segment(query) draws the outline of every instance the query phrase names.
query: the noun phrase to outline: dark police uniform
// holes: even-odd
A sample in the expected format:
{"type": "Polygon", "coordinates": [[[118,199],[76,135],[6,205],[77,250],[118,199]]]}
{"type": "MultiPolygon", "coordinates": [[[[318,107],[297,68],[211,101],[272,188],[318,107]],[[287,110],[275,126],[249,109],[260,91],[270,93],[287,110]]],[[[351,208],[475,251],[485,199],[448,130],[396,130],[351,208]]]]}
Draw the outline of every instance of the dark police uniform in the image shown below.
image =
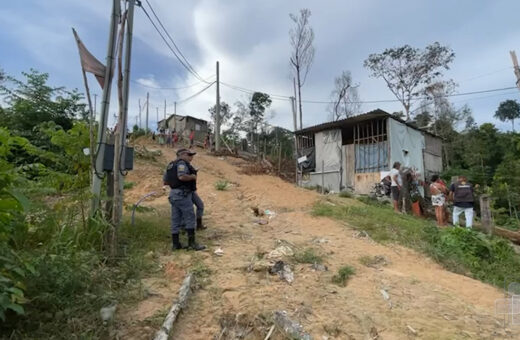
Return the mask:
{"type": "Polygon", "coordinates": [[[172,235],[177,234],[180,232],[181,225],[184,224],[186,229],[194,229],[196,224],[195,214],[193,208],[193,197],[192,197],[195,187],[195,181],[184,182],[179,179],[180,176],[193,174],[189,163],[181,159],[177,159],[169,164],[166,173],[164,174],[163,181],[169,184],[171,189],[168,199],[171,205],[171,231],[172,235]]]}
{"type": "MultiPolygon", "coordinates": [[[[184,248],[180,242],[179,234],[182,224],[188,235],[188,249],[197,250],[203,250],[206,246],[198,245],[195,241],[195,229],[196,221],[193,206],[193,195],[196,189],[196,180],[186,181],[181,181],[179,178],[185,175],[196,175],[196,170],[185,160],[179,158],[169,164],[163,178],[163,182],[168,184],[171,188],[170,193],[168,198],[171,205],[171,229],[173,250],[184,248]]],[[[178,155],[185,153],[192,155],[196,154],[185,149],[182,149],[177,152],[178,155]]]]}

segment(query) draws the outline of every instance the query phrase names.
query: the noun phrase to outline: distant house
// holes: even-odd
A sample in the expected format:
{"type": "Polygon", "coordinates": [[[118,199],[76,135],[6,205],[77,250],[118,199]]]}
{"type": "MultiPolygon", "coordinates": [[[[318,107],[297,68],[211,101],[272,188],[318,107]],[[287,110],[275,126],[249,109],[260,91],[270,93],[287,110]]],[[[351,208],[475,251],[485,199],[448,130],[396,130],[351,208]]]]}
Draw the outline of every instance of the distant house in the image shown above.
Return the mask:
{"type": "Polygon", "coordinates": [[[440,138],[428,132],[422,130],[381,110],[378,109],[367,113],[341,120],[321,124],[296,131],[300,161],[303,172],[302,186],[322,186],[322,180],[326,189],[336,191],[340,191],[348,187],[359,193],[367,194],[390,170],[394,162],[399,161],[403,166],[416,169],[423,179],[442,171],[442,142],[440,138]]]}
{"type": "Polygon", "coordinates": [[[188,115],[185,116],[173,114],[166,119],[160,120],[158,123],[158,130],[162,129],[171,131],[175,130],[186,139],[188,138],[192,129],[195,131],[195,141],[202,142],[204,141],[204,139],[208,132],[208,122],[204,120],[193,117],[188,115]]]}

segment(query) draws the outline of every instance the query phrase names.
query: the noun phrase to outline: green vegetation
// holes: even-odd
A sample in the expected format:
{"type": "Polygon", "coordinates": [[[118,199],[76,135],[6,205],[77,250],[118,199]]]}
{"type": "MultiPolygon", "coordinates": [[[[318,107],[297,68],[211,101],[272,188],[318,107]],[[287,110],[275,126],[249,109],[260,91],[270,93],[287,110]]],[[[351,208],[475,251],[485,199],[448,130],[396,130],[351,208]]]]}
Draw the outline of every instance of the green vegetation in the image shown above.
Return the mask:
{"type": "Polygon", "coordinates": [[[339,193],[339,197],[346,198],[353,198],[355,197],[353,193],[349,191],[342,191],[339,193]]]}
{"type": "Polygon", "coordinates": [[[311,248],[306,248],[305,250],[297,252],[294,256],[295,261],[299,263],[319,264],[323,263],[323,257],[317,254],[315,250],[311,248]]]}
{"type": "Polygon", "coordinates": [[[47,86],[48,75],[32,71],[23,75],[27,78],[24,82],[8,77],[0,86],[0,92],[7,105],[0,108],[0,338],[21,339],[25,338],[54,339],[86,338],[93,339],[110,337],[108,327],[100,327],[99,308],[116,303],[129,303],[142,296],[141,277],[154,267],[151,259],[143,255],[152,250],[169,250],[164,240],[169,235],[163,219],[149,215],[146,222],[138,219],[135,226],[123,225],[119,234],[120,246],[116,257],[109,259],[106,253],[106,235],[111,226],[103,217],[89,218],[89,206],[90,158],[83,153],[83,149],[89,146],[89,129],[82,97],[78,92],[47,86]]]}
{"type": "Polygon", "coordinates": [[[314,206],[313,213],[317,216],[327,216],[348,222],[353,228],[367,232],[374,240],[385,243],[394,242],[415,249],[428,255],[448,269],[455,272],[467,275],[488,283],[502,287],[505,282],[520,282],[520,273],[517,269],[520,265],[520,255],[516,254],[509,242],[501,238],[485,235],[476,231],[459,228],[438,229],[432,221],[416,218],[406,215],[396,214],[389,208],[369,205],[357,206],[335,206],[319,203],[314,206]]]}
{"type": "Polygon", "coordinates": [[[344,265],[339,269],[337,274],[332,277],[332,282],[340,286],[346,286],[346,285],[348,281],[355,273],[356,272],[354,268],[348,265],[344,265]]]}
{"type": "Polygon", "coordinates": [[[133,182],[124,182],[124,185],[123,186],[125,190],[127,190],[132,189],[135,185],[137,183],[133,182]]]}
{"type": "Polygon", "coordinates": [[[229,183],[227,180],[218,180],[215,184],[215,186],[216,190],[223,191],[228,189],[229,183]]]}

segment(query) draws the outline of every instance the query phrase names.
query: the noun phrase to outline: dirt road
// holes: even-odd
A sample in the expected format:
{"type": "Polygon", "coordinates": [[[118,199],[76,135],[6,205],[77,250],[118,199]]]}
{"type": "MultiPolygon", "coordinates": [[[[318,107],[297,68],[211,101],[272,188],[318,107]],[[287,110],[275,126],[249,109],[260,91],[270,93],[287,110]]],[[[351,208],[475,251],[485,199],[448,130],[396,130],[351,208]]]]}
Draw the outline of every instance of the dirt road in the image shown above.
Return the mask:
{"type": "MultiPolygon", "coordinates": [[[[323,198],[314,192],[299,188],[278,178],[269,176],[248,176],[240,172],[241,160],[220,158],[200,153],[194,159],[195,166],[201,168],[199,175],[199,193],[205,202],[208,230],[200,233],[201,239],[210,245],[209,251],[194,253],[168,253],[161,257],[165,274],[160,278],[149,278],[160,294],[146,299],[126,315],[136,327],[125,335],[129,338],[139,338],[154,331],[151,327],[142,328],[138,322],[168,308],[188,267],[198,261],[210,268],[211,274],[191,298],[189,305],[174,327],[171,339],[234,339],[241,332],[250,332],[244,339],[263,339],[271,325],[268,320],[274,310],[286,310],[293,319],[298,320],[315,339],[468,339],[516,338],[517,330],[504,328],[502,320],[495,317],[495,300],[504,296],[501,291],[478,281],[446,271],[425,256],[403,247],[380,245],[360,236],[346,224],[327,218],[313,218],[310,214],[313,203],[323,198]],[[264,271],[248,271],[254,258],[270,252],[280,244],[279,240],[295,249],[312,248],[324,256],[328,271],[316,271],[307,264],[293,265],[294,281],[292,285],[264,271]],[[340,267],[347,264],[355,267],[356,273],[344,288],[331,283],[331,278],[340,267]],[[383,256],[389,263],[376,269],[359,264],[360,256],[383,256]],[[261,225],[256,222],[266,217],[255,217],[252,207],[275,212],[268,224],[261,225]],[[218,180],[228,180],[231,184],[227,191],[217,191],[213,184],[218,180]],[[220,258],[212,253],[218,246],[225,252],[220,258]],[[384,299],[382,290],[388,294],[389,300],[384,299]]],[[[162,168],[139,163],[128,179],[138,183],[126,196],[133,199],[145,192],[161,188],[160,177],[162,168]]],[[[169,208],[165,196],[152,202],[167,219],[169,208]]],[[[165,150],[165,160],[175,158],[172,150],[165,150]]],[[[276,331],[270,339],[284,339],[276,331]]],[[[347,200],[345,204],[358,204],[347,200]]]]}

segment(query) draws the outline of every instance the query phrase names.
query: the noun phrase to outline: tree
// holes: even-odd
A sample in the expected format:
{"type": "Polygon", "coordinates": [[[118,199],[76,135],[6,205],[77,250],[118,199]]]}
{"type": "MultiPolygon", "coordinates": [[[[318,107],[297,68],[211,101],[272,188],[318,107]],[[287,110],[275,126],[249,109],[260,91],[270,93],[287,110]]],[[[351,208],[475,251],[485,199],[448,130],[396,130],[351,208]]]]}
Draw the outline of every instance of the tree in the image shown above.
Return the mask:
{"type": "Polygon", "coordinates": [[[512,124],[512,128],[513,132],[515,131],[514,126],[514,120],[520,118],[520,104],[515,100],[507,100],[500,103],[498,108],[494,116],[496,118],[503,122],[507,120],[511,120],[512,124]]]}
{"type": "Polygon", "coordinates": [[[332,113],[332,117],[334,121],[341,119],[342,117],[347,118],[358,112],[360,108],[359,99],[357,88],[358,86],[353,84],[350,71],[343,71],[341,75],[335,78],[333,91],[331,93],[331,97],[333,102],[328,109],[332,113]]]}
{"type": "Polygon", "coordinates": [[[425,87],[429,85],[442,75],[441,69],[449,69],[449,65],[453,60],[455,56],[454,52],[448,47],[442,46],[437,42],[428,46],[423,50],[406,45],[401,47],[385,49],[382,53],[376,54],[372,54],[364,61],[364,66],[371,71],[371,76],[383,78],[390,90],[403,106],[405,111],[406,119],[410,120],[410,109],[412,104],[412,100],[422,94],[425,87]]]}
{"type": "MultiPolygon", "coordinates": [[[[220,121],[221,125],[225,125],[232,116],[232,113],[230,107],[227,103],[221,101],[220,106],[220,121]]],[[[214,122],[216,117],[215,118],[216,112],[216,105],[215,105],[208,109],[211,117],[211,121],[214,122]]]]}
{"type": "Polygon", "coordinates": [[[298,93],[299,114],[300,120],[300,128],[302,128],[302,110],[301,89],[305,83],[306,79],[314,58],[315,50],[313,46],[314,36],[314,32],[309,23],[309,18],[312,12],[308,9],[301,9],[299,16],[293,14],[289,14],[290,18],[294,23],[294,27],[289,32],[292,49],[290,60],[290,62],[296,78],[298,93]]]}
{"type": "Polygon", "coordinates": [[[47,84],[49,75],[45,73],[41,73],[31,68],[30,72],[23,72],[26,81],[21,81],[9,76],[5,77],[5,84],[0,82],[0,95],[4,96],[5,100],[8,105],[3,111],[0,121],[0,125],[7,127],[15,134],[28,138],[31,142],[35,142],[38,137],[34,133],[34,128],[40,124],[45,122],[52,121],[59,125],[66,130],[72,128],[74,119],[77,118],[84,120],[88,120],[88,112],[85,104],[81,103],[83,96],[76,90],[69,91],[61,87],[52,87],[47,84]],[[13,86],[8,86],[8,84],[13,84],[13,86]]]}

